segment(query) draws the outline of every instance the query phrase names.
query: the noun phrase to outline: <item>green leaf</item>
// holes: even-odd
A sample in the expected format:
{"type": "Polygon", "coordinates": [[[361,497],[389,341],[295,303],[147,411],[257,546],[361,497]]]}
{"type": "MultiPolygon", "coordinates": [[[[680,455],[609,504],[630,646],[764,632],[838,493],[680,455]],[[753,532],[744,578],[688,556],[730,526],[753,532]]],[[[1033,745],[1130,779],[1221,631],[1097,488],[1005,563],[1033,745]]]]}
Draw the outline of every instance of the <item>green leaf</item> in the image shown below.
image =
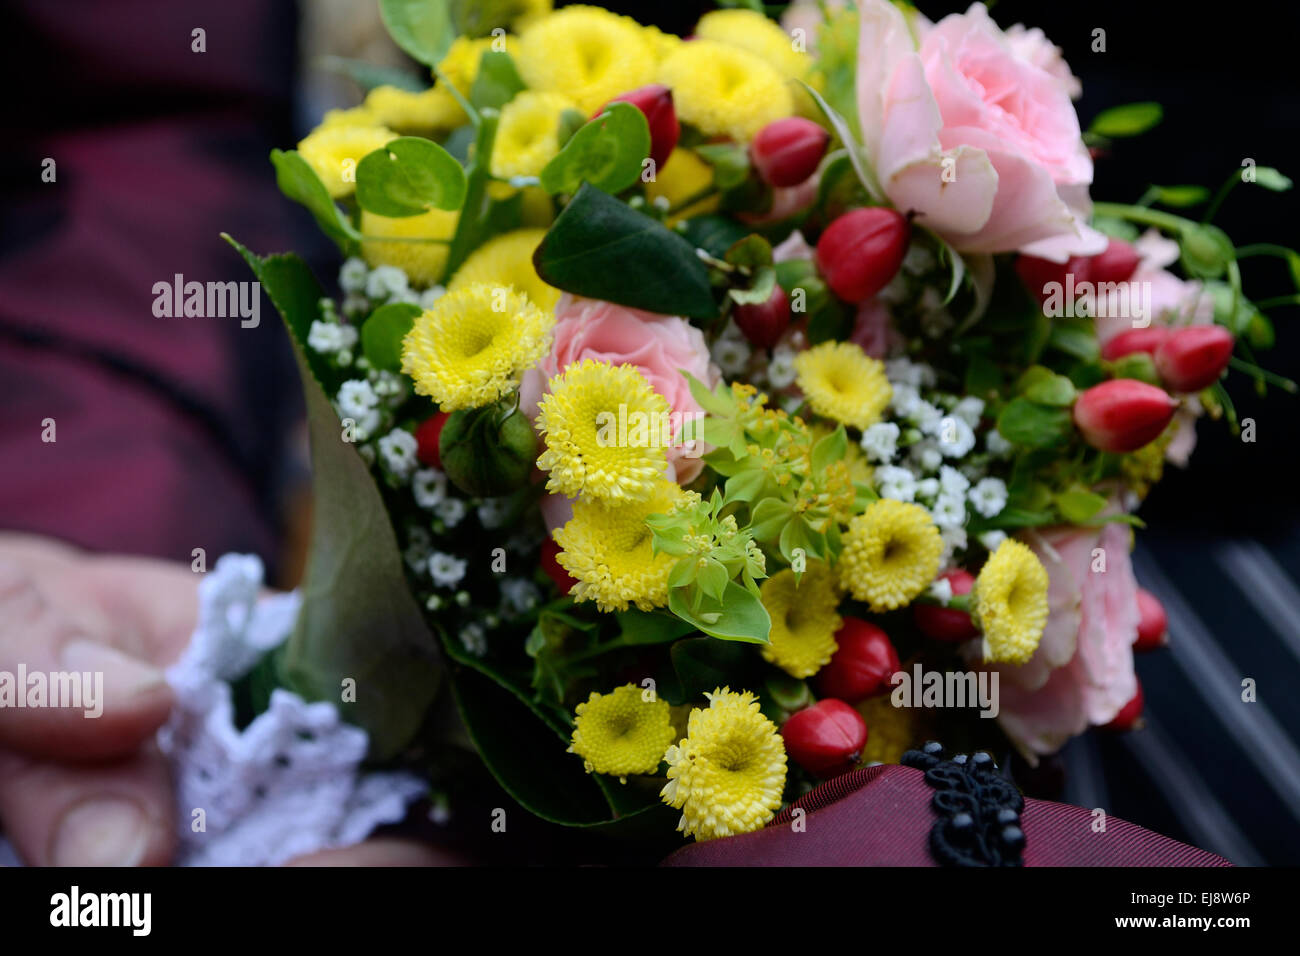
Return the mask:
{"type": "Polygon", "coordinates": [[[767,484],[767,475],[763,470],[755,468],[743,470],[728,480],[725,487],[726,494],[725,501],[729,503],[734,501],[751,502],[760,497],[767,484]]]}
{"type": "Polygon", "coordinates": [[[733,690],[744,689],[755,670],[752,653],[739,644],[714,640],[708,637],[686,638],[674,644],[670,652],[673,665],[686,693],[687,702],[703,706],[702,694],[729,685],[733,690]]]}
{"type": "Polygon", "coordinates": [[[761,541],[776,541],[793,515],[792,505],[780,498],[771,497],[760,500],[754,507],[751,515],[750,530],[755,539],[761,541]]]}
{"type": "Polygon", "coordinates": [[[1033,382],[1027,386],[1024,392],[1024,396],[1032,401],[1049,406],[1063,407],[1071,405],[1077,396],[1076,389],[1067,377],[1049,372],[1048,375],[1033,382]]]}
{"type": "Polygon", "coordinates": [[[1289,190],[1293,185],[1292,180],[1273,167],[1257,167],[1254,171],[1255,183],[1271,191],[1282,192],[1289,190]]]}
{"type": "Polygon", "coordinates": [[[639,180],[643,162],[650,151],[650,135],[645,115],[636,107],[624,101],[608,105],[602,113],[579,129],[559,153],[543,169],[540,175],[541,186],[552,194],[577,192],[584,182],[608,193],[618,193],[639,180]]]}
{"type": "Polygon", "coordinates": [[[420,77],[405,70],[372,64],[366,61],[328,55],[319,58],[316,62],[318,66],[330,72],[347,76],[363,90],[367,92],[378,87],[389,86],[410,92],[423,92],[430,84],[420,77]]]}
{"type": "Polygon", "coordinates": [[[533,257],[538,273],[548,284],[574,294],[658,313],[704,319],[717,317],[708,271],[688,242],[653,219],[637,211],[590,184],[584,184],[557,218],[533,257]]]}
{"type": "Polygon", "coordinates": [[[444,58],[456,36],[451,20],[448,4],[442,0],[380,0],[380,11],[383,22],[392,38],[404,51],[423,64],[434,68],[444,58]]]}
{"type": "Polygon", "coordinates": [[[879,202],[884,199],[883,193],[876,179],[875,174],[863,148],[848,121],[828,103],[818,91],[805,82],[799,81],[801,86],[808,92],[845,148],[852,166],[865,190],[874,201],[879,202]]]}
{"type": "Polygon", "coordinates": [[[661,612],[646,612],[634,610],[615,613],[621,632],[613,643],[630,646],[666,643],[691,633],[692,629],[687,623],[674,616],[661,612]]]}
{"type": "Polygon", "coordinates": [[[399,218],[423,214],[431,209],[452,210],[460,208],[465,199],[467,184],[465,170],[445,149],[432,141],[421,137],[400,137],[364,156],[357,167],[357,201],[362,208],[381,216],[399,218]]]}
{"type": "Polygon", "coordinates": [[[716,560],[708,559],[698,568],[696,578],[699,586],[707,596],[716,600],[721,599],[730,580],[730,576],[724,566],[716,560]]]}
{"type": "Polygon", "coordinates": [[[1016,398],[1007,404],[998,417],[997,426],[999,432],[1010,442],[1032,448],[1052,447],[1067,441],[1074,430],[1070,410],[1041,405],[1024,398],[1016,398]]]}
{"type": "Polygon", "coordinates": [[[1122,138],[1135,136],[1145,132],[1161,122],[1163,114],[1160,104],[1155,102],[1139,102],[1106,109],[1096,116],[1088,130],[1091,134],[1111,138],[1122,138]]]}
{"type": "Polygon", "coordinates": [[[670,589],[669,594],[669,609],[680,618],[705,634],[727,641],[768,644],[771,624],[770,617],[759,599],[742,586],[729,580],[720,600],[705,595],[700,602],[698,613],[691,610],[691,597],[684,588],[670,589]]]}
{"type": "Polygon", "coordinates": [[[722,258],[735,243],[745,238],[749,233],[749,228],[729,217],[717,215],[707,215],[683,220],[677,231],[693,247],[702,248],[708,253],[716,258],[722,258]]]}
{"type": "Polygon", "coordinates": [[[731,189],[743,183],[749,178],[750,167],[748,150],[743,146],[732,143],[704,144],[695,148],[696,153],[714,168],[714,181],[720,190],[731,189]]]}
{"type": "Polygon", "coordinates": [[[1081,524],[1100,512],[1107,505],[1107,499],[1102,495],[1080,488],[1076,488],[1055,495],[1055,503],[1062,517],[1071,524],[1081,524]]]}
{"type": "Polygon", "coordinates": [[[512,57],[504,51],[487,50],[482,56],[478,72],[470,93],[470,102],[478,110],[489,108],[499,110],[513,99],[515,95],[525,88],[512,57]]]}
{"type": "Polygon", "coordinates": [[[375,310],[364,322],[361,329],[361,341],[364,354],[375,368],[400,373],[403,340],[413,326],[415,318],[422,313],[421,307],[410,303],[390,303],[375,310]]]}
{"type": "Polygon", "coordinates": [[[277,186],[286,197],[305,206],[312,215],[320,229],[339,246],[345,254],[350,253],[362,236],[334,202],[324,184],[303,157],[295,151],[282,151],[277,149],[271,151],[271,159],[276,171],[277,186]]]}
{"type": "Polygon", "coordinates": [[[302,290],[315,283],[305,263],[295,257],[278,257],[273,272],[262,259],[228,238],[246,260],[286,322],[299,366],[306,402],[313,475],[313,531],[297,621],[285,647],[282,669],[291,689],[307,699],[333,702],[345,719],[364,728],[369,735],[371,759],[391,759],[405,748],[421,725],[439,684],[442,671],[438,646],[407,586],[401,555],[385,504],[368,466],[349,442],[343,440],[338,417],[308,364],[297,330],[311,325],[321,293],[317,286],[314,298],[302,290]],[[355,681],[356,703],[340,703],[345,680],[355,681]],[[309,297],[313,303],[311,314],[298,314],[309,297]]]}
{"type": "Polygon", "coordinates": [[[1191,276],[1204,279],[1216,279],[1226,271],[1229,263],[1235,260],[1235,250],[1228,236],[1216,226],[1205,224],[1190,224],[1182,230],[1179,238],[1181,253],[1181,263],[1191,276]]]}
{"type": "Polygon", "coordinates": [[[771,297],[776,285],[776,270],[771,266],[763,266],[758,268],[750,285],[746,288],[731,288],[728,292],[729,297],[739,305],[760,305],[767,302],[771,297]]]}
{"type": "Polygon", "coordinates": [[[1173,208],[1187,208],[1197,206],[1209,200],[1211,194],[1209,189],[1198,185],[1160,186],[1154,185],[1149,188],[1149,193],[1155,202],[1173,208]]]}
{"type": "Polygon", "coordinates": [[[1053,325],[1048,340],[1048,346],[1087,362],[1096,362],[1100,357],[1100,348],[1095,331],[1088,321],[1057,320],[1053,325]]]}
{"type": "Polygon", "coordinates": [[[818,440],[813,447],[811,455],[811,462],[813,475],[819,475],[832,464],[843,459],[848,447],[847,435],[844,426],[840,425],[834,431],[818,440]]]}

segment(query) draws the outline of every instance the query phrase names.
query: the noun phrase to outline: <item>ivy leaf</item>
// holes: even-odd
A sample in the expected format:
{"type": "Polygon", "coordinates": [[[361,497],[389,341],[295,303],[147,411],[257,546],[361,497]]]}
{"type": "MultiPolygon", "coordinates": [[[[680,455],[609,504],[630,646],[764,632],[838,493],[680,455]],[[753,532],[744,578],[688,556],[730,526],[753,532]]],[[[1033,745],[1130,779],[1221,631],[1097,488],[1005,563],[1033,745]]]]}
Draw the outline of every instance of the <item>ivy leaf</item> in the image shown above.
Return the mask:
{"type": "Polygon", "coordinates": [[[411,303],[390,303],[376,309],[363,323],[360,334],[363,353],[375,368],[400,373],[402,345],[404,338],[413,326],[415,318],[422,313],[421,307],[411,303]]]}
{"type": "Polygon", "coordinates": [[[423,214],[431,209],[452,210],[460,208],[465,199],[467,184],[464,168],[442,146],[421,137],[400,137],[364,156],[357,166],[357,201],[364,210],[386,217],[401,218],[423,214]]]}
{"type": "Polygon", "coordinates": [[[598,116],[580,128],[562,149],[540,172],[540,185],[550,193],[576,193],[584,182],[607,193],[618,193],[635,183],[640,177],[642,165],[650,150],[650,134],[645,116],[637,107],[625,102],[612,103],[598,116]]]}
{"type": "Polygon", "coordinates": [[[320,229],[339,246],[346,255],[352,252],[362,236],[334,202],[327,189],[316,173],[297,151],[283,151],[276,149],[271,151],[271,160],[276,172],[277,186],[286,197],[303,205],[312,215],[320,229]]]}

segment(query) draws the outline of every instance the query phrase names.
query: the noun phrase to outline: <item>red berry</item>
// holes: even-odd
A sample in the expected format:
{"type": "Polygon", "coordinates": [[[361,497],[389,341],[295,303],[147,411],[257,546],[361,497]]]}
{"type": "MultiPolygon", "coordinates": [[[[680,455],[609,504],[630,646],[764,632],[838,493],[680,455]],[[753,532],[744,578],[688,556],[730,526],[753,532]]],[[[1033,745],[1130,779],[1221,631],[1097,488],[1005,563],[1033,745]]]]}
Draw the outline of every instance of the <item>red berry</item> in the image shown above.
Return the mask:
{"type": "Polygon", "coordinates": [[[827,283],[839,298],[852,303],[859,303],[873,296],[888,284],[898,272],[907,250],[910,236],[909,221],[895,210],[882,207],[852,209],[835,220],[824,231],[817,245],[816,254],[817,264],[827,283]]]}
{"type": "Polygon", "coordinates": [[[1235,343],[1232,333],[1219,325],[1201,325],[1174,329],[1154,355],[1155,365],[1162,382],[1173,391],[1184,393],[1197,392],[1212,385],[1219,377],[1231,357],[1235,343]]]}
{"type": "Polygon", "coordinates": [[[891,686],[890,679],[900,668],[899,658],[885,631],[873,624],[857,618],[845,617],[842,626],[836,634],[837,649],[830,661],[817,675],[818,688],[823,696],[853,703],[888,691],[891,686]]]}
{"type": "MultiPolygon", "coordinates": [[[[912,605],[914,620],[918,629],[929,638],[942,641],[959,642],[973,638],[979,633],[967,611],[917,602],[912,605]]],[[[969,572],[958,568],[942,573],[939,578],[949,581],[954,596],[966,595],[970,592],[975,579],[969,572]]]]}
{"type": "Polygon", "coordinates": [[[1164,646],[1168,643],[1167,636],[1168,618],[1162,604],[1155,596],[1145,589],[1139,588],[1137,592],[1139,619],[1136,638],[1132,647],[1135,652],[1143,652],[1153,650],[1164,646]]]}
{"type": "Polygon", "coordinates": [[[1125,704],[1111,721],[1104,725],[1105,729],[1113,731],[1128,731],[1140,727],[1140,718],[1143,710],[1144,700],[1141,684],[1138,683],[1136,692],[1133,698],[1125,704]]]}
{"type": "Polygon", "coordinates": [[[1140,258],[1135,249],[1123,240],[1111,239],[1106,249],[1092,257],[1075,256],[1062,263],[1023,254],[1016,259],[1015,269],[1029,291],[1042,303],[1051,295],[1047,288],[1054,283],[1064,289],[1071,287],[1077,288],[1083,283],[1116,283],[1128,281],[1136,271],[1140,258]],[[1072,282],[1067,282],[1067,276],[1072,276],[1072,282]]]}
{"type": "Polygon", "coordinates": [[[612,102],[627,102],[637,107],[646,117],[651,139],[650,156],[657,170],[663,167],[677,144],[680,134],[680,125],[676,116],[672,93],[668,87],[660,84],[651,84],[621,94],[613,98],[593,114],[593,118],[601,113],[612,102]]]}
{"type": "Polygon", "coordinates": [[[1075,401],[1072,418],[1088,444],[1102,451],[1118,453],[1131,452],[1148,444],[1162,433],[1172,418],[1178,404],[1162,389],[1133,379],[1115,379],[1089,388],[1075,401]]]}
{"type": "Polygon", "coordinates": [[[1160,326],[1151,326],[1146,328],[1134,328],[1118,334],[1108,341],[1101,351],[1102,357],[1108,361],[1114,361],[1127,355],[1138,353],[1145,353],[1153,356],[1169,335],[1169,328],[1160,326]]]}
{"type": "Polygon", "coordinates": [[[1117,283],[1129,281],[1139,265],[1140,257],[1136,249],[1128,243],[1119,239],[1111,238],[1105,250],[1088,260],[1088,278],[1095,283],[1109,282],[1117,283]]]}
{"type": "Polygon", "coordinates": [[[830,777],[852,770],[867,740],[868,730],[862,717],[851,707],[841,700],[828,698],[790,716],[780,731],[790,757],[807,770],[821,777],[830,777]]]}
{"type": "Polygon", "coordinates": [[[751,160],[761,179],[773,187],[789,187],[804,182],[815,172],[826,150],[830,135],[824,128],[808,119],[797,117],[790,117],[770,122],[757,134],[750,147],[751,160]]]}
{"type": "Polygon", "coordinates": [[[790,325],[792,314],[789,300],[784,290],[777,284],[767,302],[757,305],[749,304],[739,305],[734,309],[733,316],[738,327],[750,343],[759,348],[772,348],[790,325]]]}
{"type": "Polygon", "coordinates": [[[415,437],[417,441],[417,457],[421,463],[434,468],[442,468],[439,444],[444,425],[450,416],[447,412],[439,411],[418,426],[415,432],[415,437]]]}
{"type": "Polygon", "coordinates": [[[568,595],[573,587],[578,583],[558,562],[557,557],[561,550],[558,544],[548,536],[541,545],[540,562],[541,568],[554,583],[562,595],[568,595]]]}

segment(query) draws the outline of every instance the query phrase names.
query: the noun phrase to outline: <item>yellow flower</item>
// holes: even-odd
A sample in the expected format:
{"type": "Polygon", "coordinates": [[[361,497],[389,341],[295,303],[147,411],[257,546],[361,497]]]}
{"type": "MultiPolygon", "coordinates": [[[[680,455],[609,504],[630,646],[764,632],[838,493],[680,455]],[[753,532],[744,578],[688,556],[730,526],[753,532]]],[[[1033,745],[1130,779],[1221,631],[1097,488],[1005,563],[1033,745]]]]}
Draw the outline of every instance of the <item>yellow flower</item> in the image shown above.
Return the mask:
{"type": "MultiPolygon", "coordinates": [[[[651,201],[663,196],[671,208],[702,192],[714,183],[714,169],[692,150],[679,147],[674,149],[663,166],[656,171],[653,179],[646,183],[646,196],[651,201]]],[[[681,220],[714,212],[720,203],[720,196],[715,194],[678,211],[667,219],[667,224],[671,227],[681,220]]]]}
{"type": "Polygon", "coordinates": [[[658,47],[641,26],[631,19],[592,6],[576,5],[566,7],[530,26],[520,37],[517,65],[522,78],[530,89],[561,93],[573,100],[584,114],[589,115],[614,96],[650,83],[653,78],[658,47]]]}
{"type": "Polygon", "coordinates": [[[771,618],[770,644],[761,646],[762,657],[797,678],[810,677],[828,663],[838,647],[834,636],[843,622],[836,609],[839,599],[832,574],[824,563],[812,561],[798,582],[794,571],[787,569],[764,581],[760,587],[761,599],[771,618]]]}
{"type": "Polygon", "coordinates": [[[683,44],[663,61],[657,72],[657,80],[672,88],[678,117],[709,136],[724,135],[741,142],[748,142],[768,123],[793,114],[794,102],[786,80],[776,68],[748,51],[709,40],[698,39],[683,44]]]}
{"type": "Polygon", "coordinates": [[[377,114],[364,105],[345,109],[332,109],[327,111],[321,121],[318,128],[324,128],[341,126],[364,127],[375,127],[385,125],[377,114]]]}
{"type": "Polygon", "coordinates": [[[548,352],[553,316],[530,302],[525,295],[512,290],[472,284],[443,296],[417,319],[403,342],[402,370],[414,380],[416,393],[430,396],[444,412],[486,406],[518,386],[520,373],[540,360],[548,352]]]}
{"type": "Polygon", "coordinates": [[[583,497],[574,503],[572,518],[552,535],[560,548],[556,561],[578,582],[570,592],[578,602],[594,601],[602,612],[627,610],[632,603],[645,612],[667,604],[668,575],[677,559],[665,553],[654,554],[652,535],[644,520],[651,515],[669,513],[699,498],[694,493],[685,491],[667,478],[659,478],[643,501],[610,505],[583,497]]]}
{"type": "MultiPolygon", "coordinates": [[[[494,49],[497,38],[491,37],[473,38],[462,35],[454,40],[444,58],[438,65],[438,70],[463,97],[468,100],[478,73],[483,54],[494,49]]],[[[468,123],[468,117],[452,93],[440,83],[434,87],[433,103],[438,128],[450,129],[468,123]]],[[[516,58],[518,53],[517,38],[506,35],[498,46],[504,45],[504,52],[516,58]]]]}
{"type": "Polygon", "coordinates": [[[493,238],[473,252],[458,269],[448,286],[450,292],[475,283],[493,286],[508,286],[527,295],[529,300],[544,310],[553,311],[560,294],[559,290],[546,284],[538,275],[533,264],[532,255],[546,233],[546,229],[519,229],[493,238]]]}
{"type": "Polygon", "coordinates": [[[984,661],[1022,664],[1028,661],[1039,644],[1048,616],[1048,574],[1040,561],[1030,548],[1015,539],[1008,538],[1003,541],[985,563],[972,588],[973,610],[983,632],[984,661]]]}
{"type": "Polygon", "coordinates": [[[340,198],[350,195],[355,189],[356,166],[364,156],[397,138],[397,134],[382,126],[354,126],[341,121],[330,125],[318,127],[298,144],[297,150],[325,185],[331,197],[340,198]]]}
{"type": "Polygon", "coordinates": [[[871,503],[862,514],[853,519],[843,537],[843,545],[838,567],[840,582],[856,599],[868,603],[874,612],[883,612],[906,606],[932,582],[938,571],[943,548],[941,536],[923,507],[890,499],[880,499],[871,503]]]}
{"type": "Polygon", "coordinates": [[[729,688],[721,688],[705,695],[710,701],[709,708],[692,710],[688,724],[688,736],[666,751],[668,781],[660,793],[664,803],[683,812],[676,829],[701,841],[753,831],[763,826],[781,804],[786,774],[786,756],[784,743],[772,721],[761,714],[758,702],[752,692],[731,692],[729,688]]]}
{"type": "Polygon", "coordinates": [[[546,449],[538,459],[538,467],[550,473],[546,489],[569,496],[582,495],[614,502],[645,499],[657,485],[667,466],[666,448],[671,439],[668,426],[670,408],[666,400],[657,393],[634,365],[614,365],[587,359],[569,366],[549,382],[550,394],[541,399],[536,427],[545,437],[546,449]]]}
{"type": "Polygon", "coordinates": [[[379,123],[403,133],[426,135],[455,124],[454,115],[446,110],[446,93],[433,88],[418,93],[391,86],[380,86],[371,90],[365,98],[363,109],[376,117],[379,123]]]}
{"type": "Polygon", "coordinates": [[[449,253],[449,241],[454,235],[460,212],[434,209],[416,216],[395,218],[383,217],[362,209],[360,231],[368,239],[362,243],[363,257],[370,266],[388,265],[400,268],[406,273],[411,284],[417,287],[432,285],[441,278],[449,253]]]}
{"type": "MultiPolygon", "coordinates": [[[[868,727],[868,737],[860,758],[860,765],[864,766],[878,763],[898,764],[904,751],[920,746],[926,739],[931,739],[929,715],[921,708],[895,707],[890,694],[883,694],[865,700],[854,706],[868,727]]],[[[910,670],[905,664],[901,669],[910,670]]]]}
{"type": "Polygon", "coordinates": [[[744,9],[720,9],[705,14],[699,21],[694,31],[695,36],[745,50],[771,64],[785,76],[791,78],[803,78],[812,64],[811,58],[804,52],[796,50],[793,38],[778,24],[761,13],[744,9]]]}
{"type": "Polygon", "coordinates": [[[491,161],[491,174],[503,180],[515,176],[536,176],[559,151],[559,131],[563,112],[574,107],[573,101],[562,94],[550,92],[522,91],[502,109],[491,161]]]}
{"type": "Polygon", "coordinates": [[[574,730],[569,751],[583,757],[586,771],[617,775],[625,783],[627,774],[650,774],[657,770],[665,752],[674,739],[670,705],[661,699],[644,700],[642,689],[632,683],[603,695],[592,691],[588,701],[577,704],[574,730]]]}
{"type": "Polygon", "coordinates": [[[846,342],[825,342],[797,355],[794,360],[798,385],[817,414],[863,430],[877,422],[892,397],[892,388],[885,374],[883,363],[866,355],[859,345],[846,342]]]}

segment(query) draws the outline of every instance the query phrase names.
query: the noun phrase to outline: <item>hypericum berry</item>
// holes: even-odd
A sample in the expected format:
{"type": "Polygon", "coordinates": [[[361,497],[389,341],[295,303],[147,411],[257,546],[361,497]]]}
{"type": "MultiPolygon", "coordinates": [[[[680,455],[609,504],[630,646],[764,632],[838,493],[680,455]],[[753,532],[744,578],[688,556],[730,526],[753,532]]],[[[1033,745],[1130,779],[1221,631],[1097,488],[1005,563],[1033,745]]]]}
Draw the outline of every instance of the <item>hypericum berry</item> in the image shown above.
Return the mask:
{"type": "Polygon", "coordinates": [[[1116,283],[1128,281],[1136,271],[1140,258],[1136,250],[1126,241],[1111,238],[1104,251],[1092,257],[1074,256],[1062,263],[1023,254],[1016,259],[1015,269],[1028,290],[1042,303],[1051,295],[1049,287],[1055,284],[1063,290],[1070,287],[1077,289],[1084,283],[1116,283]]]}
{"type": "Polygon", "coordinates": [[[1122,707],[1115,717],[1108,723],[1104,725],[1105,729],[1113,731],[1128,731],[1141,727],[1140,720],[1144,705],[1144,698],[1142,688],[1139,681],[1134,697],[1122,707]]]}
{"type": "Polygon", "coordinates": [[[439,469],[442,467],[439,448],[440,436],[450,413],[439,411],[419,425],[414,433],[417,441],[417,458],[424,465],[439,469]]]}
{"type": "Polygon", "coordinates": [[[1197,392],[1212,385],[1224,370],[1232,354],[1235,343],[1232,333],[1219,325],[1201,325],[1173,329],[1154,355],[1157,370],[1163,383],[1173,391],[1184,393],[1197,392]]]}
{"type": "Polygon", "coordinates": [[[738,327],[752,345],[759,348],[772,348],[790,325],[792,314],[788,297],[780,285],[775,285],[767,302],[758,305],[750,304],[737,305],[733,312],[733,316],[738,327]]]}
{"type": "Polygon", "coordinates": [[[1114,283],[1125,282],[1131,279],[1140,262],[1140,255],[1134,247],[1124,240],[1111,237],[1105,250],[1086,260],[1087,279],[1094,283],[1114,283]]]}
{"type": "Polygon", "coordinates": [[[542,543],[540,551],[540,565],[543,571],[555,584],[561,595],[568,595],[575,584],[579,583],[557,562],[557,556],[561,549],[549,535],[542,543]]]}
{"type": "Polygon", "coordinates": [[[835,636],[837,649],[830,661],[817,675],[816,680],[821,694],[828,698],[835,698],[852,703],[886,692],[891,688],[891,676],[900,670],[899,658],[886,632],[877,626],[859,618],[845,617],[842,626],[835,636]]]}
{"type": "Polygon", "coordinates": [[[1136,328],[1125,331],[1111,338],[1101,350],[1102,357],[1108,361],[1114,361],[1125,356],[1137,353],[1143,353],[1154,356],[1155,352],[1168,338],[1170,331],[1166,326],[1151,326],[1146,328],[1136,328]]]}
{"type": "Polygon", "coordinates": [[[790,187],[806,181],[817,169],[829,142],[829,133],[819,125],[802,117],[790,117],[770,122],[757,135],[750,146],[750,158],[760,178],[773,187],[790,187]]]}
{"type": "Polygon", "coordinates": [[[851,210],[835,220],[826,228],[817,244],[816,255],[818,266],[827,283],[839,298],[852,303],[862,302],[883,289],[897,274],[907,250],[910,236],[910,225],[907,219],[895,210],[883,207],[870,207],[851,210]]]}
{"type": "Polygon", "coordinates": [[[828,698],[792,715],[780,730],[788,753],[798,764],[817,776],[830,777],[852,770],[867,740],[868,730],[864,720],[852,707],[838,699],[828,698]]]}
{"type": "Polygon", "coordinates": [[[1153,650],[1167,645],[1168,618],[1161,602],[1147,590],[1138,587],[1137,596],[1139,619],[1136,637],[1132,647],[1135,652],[1143,652],[1153,650]]]}
{"type": "Polygon", "coordinates": [[[1072,418],[1088,444],[1102,451],[1121,453],[1134,451],[1150,443],[1162,433],[1173,417],[1177,404],[1163,389],[1132,379],[1115,379],[1089,388],[1075,401],[1072,418]]]}
{"type": "Polygon", "coordinates": [[[612,102],[626,102],[635,106],[645,115],[649,129],[651,141],[650,156],[656,169],[661,169],[676,146],[680,135],[680,126],[676,115],[671,89],[661,84],[652,84],[614,96],[592,116],[598,115],[612,102]]]}
{"type": "MultiPolygon", "coordinates": [[[[952,642],[964,641],[974,637],[979,633],[968,612],[955,608],[948,608],[916,601],[912,606],[915,625],[926,636],[936,640],[952,642]]],[[[942,573],[939,578],[949,581],[954,597],[969,594],[975,579],[969,572],[958,568],[942,573]]]]}

